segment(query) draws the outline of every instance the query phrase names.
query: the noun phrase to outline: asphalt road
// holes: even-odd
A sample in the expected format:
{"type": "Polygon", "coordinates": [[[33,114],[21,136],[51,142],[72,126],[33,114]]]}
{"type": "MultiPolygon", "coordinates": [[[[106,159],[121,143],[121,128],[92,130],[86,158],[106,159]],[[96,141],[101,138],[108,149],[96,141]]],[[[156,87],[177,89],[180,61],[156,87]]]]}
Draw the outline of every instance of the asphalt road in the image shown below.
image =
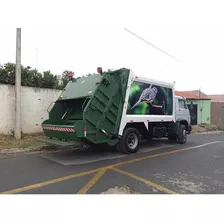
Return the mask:
{"type": "Polygon", "coordinates": [[[94,151],[90,149],[53,153],[20,155],[0,158],[0,192],[6,194],[83,194],[97,194],[116,186],[121,186],[126,185],[141,194],[218,194],[224,193],[224,134],[200,134],[190,136],[186,145],[179,145],[175,143],[170,143],[166,140],[156,141],[148,145],[142,145],[141,149],[136,155],[121,155],[113,151],[94,151]]]}

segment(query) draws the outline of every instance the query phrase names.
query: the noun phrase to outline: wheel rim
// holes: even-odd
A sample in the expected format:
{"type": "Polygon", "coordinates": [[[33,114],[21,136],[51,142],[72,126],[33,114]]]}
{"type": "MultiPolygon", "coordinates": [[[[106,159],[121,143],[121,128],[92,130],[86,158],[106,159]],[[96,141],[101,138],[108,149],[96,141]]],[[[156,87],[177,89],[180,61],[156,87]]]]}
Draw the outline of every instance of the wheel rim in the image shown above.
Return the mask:
{"type": "Polygon", "coordinates": [[[127,140],[128,142],[128,147],[133,150],[134,149],[137,147],[138,143],[138,138],[136,134],[133,133],[129,135],[127,140]]]}

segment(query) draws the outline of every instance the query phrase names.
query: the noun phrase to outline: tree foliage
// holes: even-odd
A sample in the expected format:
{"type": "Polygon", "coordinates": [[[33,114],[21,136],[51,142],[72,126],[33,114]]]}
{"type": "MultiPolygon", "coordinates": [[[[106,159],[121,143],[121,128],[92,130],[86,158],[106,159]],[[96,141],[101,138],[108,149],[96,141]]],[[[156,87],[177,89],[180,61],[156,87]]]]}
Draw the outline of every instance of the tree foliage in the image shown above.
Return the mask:
{"type": "Polygon", "coordinates": [[[66,70],[62,73],[62,78],[61,82],[62,80],[62,85],[65,86],[66,86],[69,80],[68,79],[68,74],[72,71],[66,70]]]}
{"type": "MultiPolygon", "coordinates": [[[[67,70],[63,72],[61,76],[52,74],[50,70],[48,71],[44,71],[43,74],[39,72],[35,69],[33,69],[29,66],[25,67],[21,65],[21,84],[22,86],[33,87],[45,88],[56,89],[63,89],[67,84],[69,80],[68,81],[67,75],[70,71],[67,70]]],[[[8,63],[1,66],[0,67],[0,83],[4,84],[15,85],[15,77],[16,65],[12,63],[8,63]]]]}

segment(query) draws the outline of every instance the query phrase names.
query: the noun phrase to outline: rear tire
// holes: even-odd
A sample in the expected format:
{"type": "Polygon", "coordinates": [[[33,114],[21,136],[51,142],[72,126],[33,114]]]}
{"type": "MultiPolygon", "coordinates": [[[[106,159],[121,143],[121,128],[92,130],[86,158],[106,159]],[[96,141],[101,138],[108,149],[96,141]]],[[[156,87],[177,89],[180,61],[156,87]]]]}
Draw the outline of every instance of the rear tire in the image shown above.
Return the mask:
{"type": "Polygon", "coordinates": [[[185,144],[187,141],[187,137],[186,126],[181,124],[179,127],[178,138],[177,137],[177,142],[181,144],[185,144]]]}
{"type": "Polygon", "coordinates": [[[117,150],[122,153],[125,154],[132,154],[137,152],[139,148],[140,144],[141,138],[140,132],[135,128],[126,128],[118,144],[117,145],[117,150]]]}

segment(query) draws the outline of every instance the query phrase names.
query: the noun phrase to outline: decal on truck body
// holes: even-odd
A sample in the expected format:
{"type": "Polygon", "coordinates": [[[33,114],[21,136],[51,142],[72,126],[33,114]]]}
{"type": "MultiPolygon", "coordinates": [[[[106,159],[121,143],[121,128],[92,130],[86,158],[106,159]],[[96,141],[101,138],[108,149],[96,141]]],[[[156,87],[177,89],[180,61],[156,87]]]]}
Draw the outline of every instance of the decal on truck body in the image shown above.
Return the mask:
{"type": "Polygon", "coordinates": [[[161,86],[135,81],[131,84],[130,91],[128,102],[128,106],[126,114],[129,115],[172,115],[173,113],[173,92],[172,88],[169,88],[161,86]]]}

